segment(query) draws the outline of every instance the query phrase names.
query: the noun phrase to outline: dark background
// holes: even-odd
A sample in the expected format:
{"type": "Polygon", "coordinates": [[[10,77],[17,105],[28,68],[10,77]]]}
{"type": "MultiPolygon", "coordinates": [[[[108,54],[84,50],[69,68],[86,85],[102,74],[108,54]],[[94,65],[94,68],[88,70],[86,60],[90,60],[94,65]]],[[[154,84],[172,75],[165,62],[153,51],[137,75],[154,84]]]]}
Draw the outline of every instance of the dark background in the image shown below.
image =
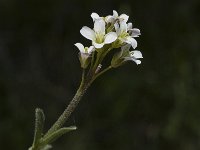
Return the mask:
{"type": "Polygon", "coordinates": [[[142,51],[144,58],[139,66],[133,63],[129,63],[119,68],[110,71],[96,81],[88,91],[78,107],[69,120],[66,125],[76,125],[79,129],[66,135],[54,144],[54,150],[148,150],[200,150],[200,144],[200,29],[200,0],[194,0],[109,0],[72,0],[0,0],[0,150],[26,150],[32,143],[34,124],[34,108],[39,107],[44,109],[46,116],[46,131],[64,109],[74,94],[80,82],[81,71],[78,56],[78,50],[73,44],[77,42],[88,43],[86,39],[80,35],[79,30],[85,25],[92,27],[91,13],[96,12],[103,16],[111,14],[113,9],[128,14],[135,27],[141,30],[142,35],[138,39],[138,49],[142,51]]]}

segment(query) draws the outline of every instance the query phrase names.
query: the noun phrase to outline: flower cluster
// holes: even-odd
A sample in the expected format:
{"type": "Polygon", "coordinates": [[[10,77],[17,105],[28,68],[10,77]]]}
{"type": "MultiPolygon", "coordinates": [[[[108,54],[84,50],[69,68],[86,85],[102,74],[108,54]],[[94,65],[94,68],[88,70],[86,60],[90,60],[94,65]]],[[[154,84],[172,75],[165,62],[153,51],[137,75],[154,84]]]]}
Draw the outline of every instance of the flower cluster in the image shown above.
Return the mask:
{"type": "Polygon", "coordinates": [[[116,68],[122,65],[128,61],[134,61],[137,65],[141,63],[140,58],[143,58],[141,52],[137,50],[130,51],[131,46],[134,50],[137,46],[137,42],[134,38],[139,37],[140,33],[139,29],[133,27],[132,23],[128,23],[129,16],[125,14],[118,15],[118,14],[114,9],[113,15],[109,15],[105,17],[101,17],[96,13],[92,13],[91,15],[94,25],[93,29],[86,26],[82,27],[80,33],[87,39],[91,41],[91,46],[85,47],[80,43],[76,43],[75,45],[80,51],[79,55],[79,59],[81,64],[82,69],[82,78],[80,86],[77,91],[74,97],[65,110],[58,119],[46,133],[44,134],[43,130],[45,117],[42,109],[36,109],[35,130],[33,143],[29,150],[48,150],[52,147],[50,144],[64,134],[70,131],[76,130],[76,126],[66,127],[62,127],[77,106],[79,102],[89,86],[101,75],[107,71],[112,68],[116,68]],[[110,65],[107,67],[103,67],[102,63],[104,59],[110,51],[112,51],[111,55],[112,57],[110,65]]]}
{"type": "Polygon", "coordinates": [[[134,38],[139,37],[140,33],[139,29],[133,27],[132,23],[128,23],[129,16],[125,14],[118,15],[118,14],[114,9],[113,14],[114,15],[109,15],[105,17],[101,17],[96,13],[92,13],[91,15],[94,25],[93,29],[90,28],[86,26],[82,27],[80,31],[81,34],[87,39],[91,41],[92,45],[88,48],[89,47],[85,47],[80,43],[76,43],[75,45],[80,51],[80,53],[79,58],[81,63],[81,67],[85,69],[91,62],[91,67],[95,70],[102,61],[109,51],[113,50],[111,49],[121,48],[120,50],[116,50],[111,62],[111,67],[115,68],[120,66],[126,62],[129,61],[133,61],[137,64],[141,64],[141,61],[137,59],[143,58],[141,52],[137,50],[131,51],[130,50],[131,46],[134,50],[137,46],[137,42],[134,38]]]}

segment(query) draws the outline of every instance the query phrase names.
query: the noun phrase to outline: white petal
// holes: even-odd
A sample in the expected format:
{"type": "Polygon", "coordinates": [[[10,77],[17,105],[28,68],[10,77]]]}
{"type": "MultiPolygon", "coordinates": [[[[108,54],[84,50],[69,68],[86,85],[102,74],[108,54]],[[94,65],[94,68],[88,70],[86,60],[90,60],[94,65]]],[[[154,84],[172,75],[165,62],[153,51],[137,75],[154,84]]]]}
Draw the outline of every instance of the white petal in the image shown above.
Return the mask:
{"type": "Polygon", "coordinates": [[[127,25],[125,21],[121,21],[120,24],[120,28],[121,32],[127,32],[127,25]]]}
{"type": "Polygon", "coordinates": [[[132,32],[131,36],[134,37],[139,37],[137,36],[141,35],[140,30],[136,28],[134,28],[131,30],[132,32]]]}
{"type": "Polygon", "coordinates": [[[117,34],[114,32],[110,32],[106,34],[105,37],[105,42],[104,40],[105,44],[108,44],[114,42],[117,38],[117,34]]]}
{"type": "Polygon", "coordinates": [[[127,29],[130,30],[131,30],[133,26],[132,23],[128,23],[127,25],[127,29]]]}
{"type": "Polygon", "coordinates": [[[117,11],[113,10],[113,17],[117,19],[118,15],[117,11]]]}
{"type": "Polygon", "coordinates": [[[88,49],[88,52],[89,54],[95,50],[94,46],[90,46],[88,49]]]}
{"type": "Polygon", "coordinates": [[[80,55],[82,59],[83,62],[86,61],[86,60],[89,56],[89,54],[87,53],[80,53],[80,55]]]}
{"type": "Polygon", "coordinates": [[[121,14],[119,17],[120,21],[124,21],[127,22],[129,18],[130,17],[125,14],[121,14]]]}
{"type": "Polygon", "coordinates": [[[116,20],[115,19],[113,16],[109,15],[110,16],[106,16],[105,19],[106,23],[112,23],[116,20]]]}
{"type": "Polygon", "coordinates": [[[104,45],[104,43],[99,43],[101,44],[94,42],[93,43],[94,47],[98,49],[103,47],[104,45]]]}
{"type": "Polygon", "coordinates": [[[95,41],[95,34],[93,30],[86,26],[82,27],[82,29],[80,31],[81,34],[86,38],[93,41],[94,39],[95,41]]]}
{"type": "Polygon", "coordinates": [[[141,61],[136,59],[132,59],[132,61],[134,61],[137,65],[142,63],[141,62],[141,61]]]}
{"type": "Polygon", "coordinates": [[[120,24],[116,23],[114,25],[116,33],[118,34],[116,35],[120,35],[120,30],[119,25],[120,24]]]}
{"type": "Polygon", "coordinates": [[[80,50],[81,53],[85,53],[85,50],[84,46],[80,43],[75,43],[77,44],[73,44],[80,50]]]}
{"type": "Polygon", "coordinates": [[[130,37],[127,37],[126,41],[125,42],[129,44],[131,44],[134,49],[137,47],[137,42],[134,38],[130,37]]]}
{"type": "Polygon", "coordinates": [[[131,51],[132,55],[131,53],[131,57],[138,58],[136,59],[140,58],[144,58],[143,57],[141,52],[136,50],[137,51],[131,51]]]}
{"type": "Polygon", "coordinates": [[[141,61],[131,57],[125,57],[124,60],[127,61],[134,61],[137,65],[142,63],[141,62],[141,61]]]}
{"type": "Polygon", "coordinates": [[[100,18],[98,14],[96,13],[92,13],[91,16],[93,20],[94,21],[100,18]]]}
{"type": "Polygon", "coordinates": [[[95,20],[94,26],[94,30],[97,34],[98,33],[105,35],[105,21],[102,19],[97,19],[98,20],[95,20]]]}

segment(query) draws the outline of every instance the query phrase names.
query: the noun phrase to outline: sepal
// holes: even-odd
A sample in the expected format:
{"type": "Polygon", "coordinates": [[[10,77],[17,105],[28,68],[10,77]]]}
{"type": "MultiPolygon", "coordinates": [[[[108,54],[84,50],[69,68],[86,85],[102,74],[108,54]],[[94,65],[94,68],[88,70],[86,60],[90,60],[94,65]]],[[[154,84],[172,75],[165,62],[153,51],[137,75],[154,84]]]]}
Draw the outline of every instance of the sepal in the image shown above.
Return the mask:
{"type": "Polygon", "coordinates": [[[130,45],[126,45],[122,47],[120,51],[115,53],[111,61],[111,66],[114,68],[116,68],[122,65],[126,62],[125,60],[125,56],[126,58],[129,54],[130,45]]]}
{"type": "Polygon", "coordinates": [[[66,133],[77,129],[77,127],[76,126],[72,126],[70,127],[65,127],[57,130],[49,135],[45,138],[40,140],[41,145],[45,145],[49,144],[53,142],[60,137],[66,133]]]}
{"type": "Polygon", "coordinates": [[[86,69],[90,63],[91,59],[91,58],[90,54],[84,53],[79,53],[79,59],[81,66],[81,68],[86,69]]]}

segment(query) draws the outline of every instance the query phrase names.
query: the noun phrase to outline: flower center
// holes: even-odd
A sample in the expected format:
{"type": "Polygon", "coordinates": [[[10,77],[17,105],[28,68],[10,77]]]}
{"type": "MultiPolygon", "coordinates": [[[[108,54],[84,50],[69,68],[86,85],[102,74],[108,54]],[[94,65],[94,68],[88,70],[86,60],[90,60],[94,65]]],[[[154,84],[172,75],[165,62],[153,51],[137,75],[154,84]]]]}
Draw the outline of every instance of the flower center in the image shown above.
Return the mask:
{"type": "Polygon", "coordinates": [[[96,33],[96,43],[98,43],[99,44],[104,42],[104,35],[103,35],[100,33],[96,33]]]}
{"type": "Polygon", "coordinates": [[[88,47],[85,47],[85,53],[88,53],[88,47]]]}

